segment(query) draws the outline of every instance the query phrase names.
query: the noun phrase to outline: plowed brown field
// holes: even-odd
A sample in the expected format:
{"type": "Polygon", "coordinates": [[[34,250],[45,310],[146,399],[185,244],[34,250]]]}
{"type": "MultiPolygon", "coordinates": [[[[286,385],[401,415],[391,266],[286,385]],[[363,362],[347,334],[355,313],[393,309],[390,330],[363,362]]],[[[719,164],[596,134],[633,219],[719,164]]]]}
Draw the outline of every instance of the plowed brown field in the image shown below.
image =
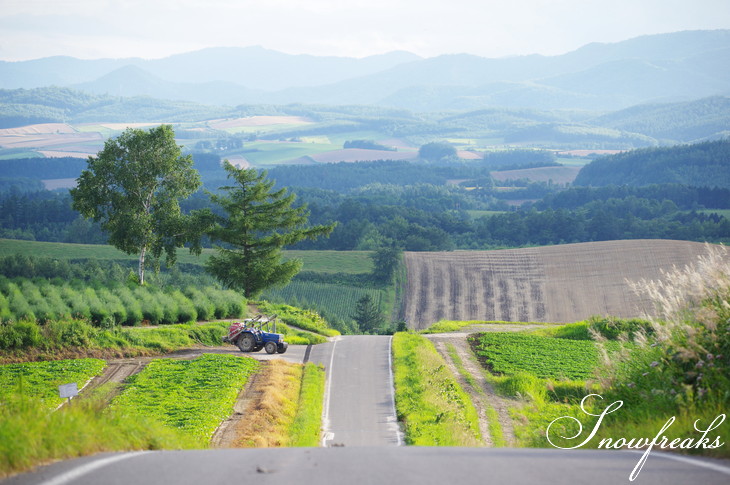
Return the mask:
{"type": "Polygon", "coordinates": [[[404,317],[411,329],[422,329],[439,320],[489,320],[570,323],[595,315],[610,315],[620,317],[636,317],[651,311],[650,304],[633,293],[625,280],[660,279],[662,270],[695,262],[698,256],[706,253],[704,244],[684,241],[654,240],[628,240],[572,244],[535,248],[487,251],[425,252],[405,252],[408,280],[404,300],[404,317]]]}

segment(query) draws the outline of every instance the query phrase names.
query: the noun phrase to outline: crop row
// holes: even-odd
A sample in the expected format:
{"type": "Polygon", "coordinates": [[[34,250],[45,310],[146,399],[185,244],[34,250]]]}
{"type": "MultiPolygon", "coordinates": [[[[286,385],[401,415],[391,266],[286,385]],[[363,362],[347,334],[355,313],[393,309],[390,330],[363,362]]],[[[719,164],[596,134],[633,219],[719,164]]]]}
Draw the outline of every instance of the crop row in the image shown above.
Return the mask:
{"type": "Polygon", "coordinates": [[[160,324],[180,323],[217,318],[239,317],[245,313],[245,301],[237,292],[209,287],[200,289],[191,286],[182,291],[175,289],[162,289],[146,286],[129,287],[120,285],[105,287],[96,287],[22,279],[8,280],[0,277],[0,322],[24,320],[43,322],[72,318],[86,319],[101,327],[115,324],[128,325],[137,325],[143,322],[155,325],[160,324]]]}
{"type": "Polygon", "coordinates": [[[10,398],[13,394],[17,393],[43,401],[46,407],[51,408],[58,406],[62,401],[58,393],[58,386],[63,384],[76,383],[80,389],[93,377],[101,374],[106,364],[102,359],[82,359],[33,362],[0,365],[0,403],[10,398]]]}
{"type": "Polygon", "coordinates": [[[206,354],[194,360],[159,359],[152,361],[143,371],[130,379],[130,383],[123,393],[112,401],[111,406],[114,410],[131,415],[151,417],[170,427],[175,428],[197,441],[201,447],[207,444],[218,425],[231,414],[235,400],[250,375],[258,369],[258,362],[252,358],[217,354],[206,354]]]}
{"type": "Polygon", "coordinates": [[[351,321],[354,313],[356,305],[359,299],[366,295],[370,295],[374,302],[380,306],[382,291],[377,289],[309,281],[293,281],[283,288],[267,290],[264,296],[268,299],[274,301],[282,301],[295,306],[312,306],[323,311],[326,315],[330,315],[345,321],[351,321]]]}
{"type": "Polygon", "coordinates": [[[532,374],[539,378],[574,379],[585,379],[591,376],[593,371],[599,365],[599,352],[595,342],[544,337],[517,333],[483,333],[470,337],[472,347],[483,363],[494,373],[508,375],[524,372],[532,374]]]}

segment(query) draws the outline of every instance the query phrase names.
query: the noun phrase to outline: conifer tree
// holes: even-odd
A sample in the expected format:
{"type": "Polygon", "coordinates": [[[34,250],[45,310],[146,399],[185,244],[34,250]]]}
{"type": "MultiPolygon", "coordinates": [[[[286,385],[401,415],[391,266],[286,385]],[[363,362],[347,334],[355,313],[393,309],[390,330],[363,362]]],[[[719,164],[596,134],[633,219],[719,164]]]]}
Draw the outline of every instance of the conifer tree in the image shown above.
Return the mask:
{"type": "Polygon", "coordinates": [[[330,234],[336,224],[306,227],[309,214],[306,206],[292,207],[295,197],[284,189],[272,190],[275,182],[267,179],[267,172],[253,169],[239,169],[225,160],[224,167],[234,184],[220,188],[223,194],[211,194],[211,200],[223,209],[225,215],[214,215],[215,224],[209,233],[212,240],[220,243],[215,254],[207,260],[206,269],[228,287],[242,291],[247,298],[255,298],[268,287],[285,285],[301,270],[302,262],[295,259],[284,261],[281,249],[305,239],[311,239],[330,234]]]}

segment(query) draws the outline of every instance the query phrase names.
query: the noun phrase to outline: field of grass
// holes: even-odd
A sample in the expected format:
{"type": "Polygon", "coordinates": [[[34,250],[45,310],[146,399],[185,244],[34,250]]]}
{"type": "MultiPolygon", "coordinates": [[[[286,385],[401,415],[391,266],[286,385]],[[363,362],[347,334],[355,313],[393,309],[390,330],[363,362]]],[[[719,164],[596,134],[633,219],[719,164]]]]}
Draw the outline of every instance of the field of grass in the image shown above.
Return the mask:
{"type": "Polygon", "coordinates": [[[76,383],[80,390],[93,377],[101,374],[106,364],[103,360],[95,359],[73,359],[42,362],[31,362],[0,365],[0,403],[7,401],[13,395],[18,393],[40,401],[48,409],[53,409],[63,402],[58,393],[58,386],[63,384],[76,383]]]}
{"type": "Polygon", "coordinates": [[[447,368],[446,363],[429,340],[419,335],[406,333],[396,333],[393,338],[393,361],[396,409],[399,421],[403,422],[405,427],[405,439],[407,444],[422,446],[479,446],[481,439],[478,424],[478,416],[470,397],[461,387],[447,368]]]}
{"type": "MultiPolygon", "coordinates": [[[[87,259],[114,260],[122,260],[137,261],[137,255],[128,255],[108,245],[77,244],[0,239],[0,257],[10,256],[16,254],[68,260],[87,259]]],[[[326,273],[344,273],[353,274],[370,272],[372,268],[372,262],[369,257],[370,251],[337,251],[329,250],[317,251],[292,250],[284,252],[285,258],[300,259],[304,262],[303,271],[308,271],[326,273]]],[[[192,255],[186,250],[178,251],[178,263],[202,265],[206,259],[215,250],[211,249],[204,249],[200,257],[192,255]]]]}
{"type": "Polygon", "coordinates": [[[131,416],[152,417],[167,426],[181,431],[203,447],[207,445],[218,425],[231,414],[235,400],[248,379],[259,367],[258,362],[252,358],[215,354],[206,354],[193,360],[157,359],[147,365],[143,371],[129,379],[129,383],[123,392],[111,402],[110,409],[131,416]]]}

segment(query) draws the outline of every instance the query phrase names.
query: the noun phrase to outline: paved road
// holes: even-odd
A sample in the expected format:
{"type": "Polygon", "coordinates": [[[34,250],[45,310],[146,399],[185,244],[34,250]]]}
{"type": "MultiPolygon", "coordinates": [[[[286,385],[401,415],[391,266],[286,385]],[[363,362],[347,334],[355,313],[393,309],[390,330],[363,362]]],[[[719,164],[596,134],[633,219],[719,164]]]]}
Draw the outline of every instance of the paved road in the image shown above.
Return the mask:
{"type": "MultiPolygon", "coordinates": [[[[640,457],[637,453],[623,451],[506,449],[405,447],[345,447],[341,448],[322,448],[178,451],[143,452],[134,454],[109,454],[58,463],[35,472],[8,479],[2,485],[221,485],[242,484],[323,485],[409,484],[500,485],[575,485],[580,484],[603,485],[630,484],[629,476],[640,457]]],[[[702,460],[678,461],[654,452],[634,483],[642,485],[727,485],[730,481],[730,468],[724,468],[715,461],[702,460]]]]}
{"type": "Polygon", "coordinates": [[[313,347],[310,360],[324,365],[327,371],[327,384],[324,407],[324,421],[323,446],[381,446],[402,444],[394,408],[390,350],[391,336],[342,336],[331,342],[313,347]]]}

